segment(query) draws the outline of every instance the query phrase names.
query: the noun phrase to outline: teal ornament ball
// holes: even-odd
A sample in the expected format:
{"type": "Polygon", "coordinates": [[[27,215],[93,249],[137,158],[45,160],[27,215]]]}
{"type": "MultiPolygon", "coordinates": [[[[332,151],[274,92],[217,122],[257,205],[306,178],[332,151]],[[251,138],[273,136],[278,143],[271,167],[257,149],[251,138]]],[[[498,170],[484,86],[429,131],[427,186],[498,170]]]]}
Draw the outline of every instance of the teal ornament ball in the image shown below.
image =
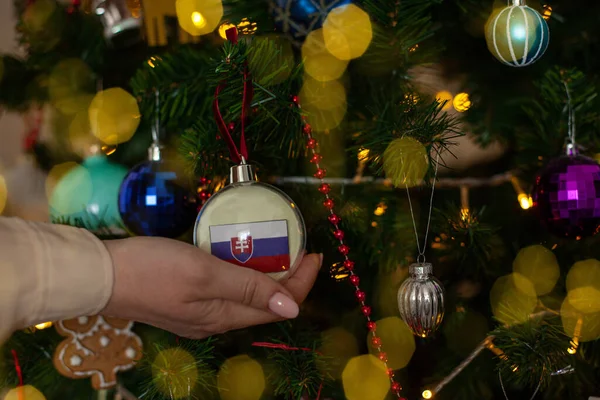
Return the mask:
{"type": "Polygon", "coordinates": [[[118,204],[118,195],[121,183],[128,171],[123,167],[110,161],[105,156],[95,155],[85,159],[83,163],[73,168],[60,179],[54,189],[49,200],[51,222],[81,226],[97,234],[125,235],[124,226],[119,213],[118,204]]]}
{"type": "Polygon", "coordinates": [[[549,29],[547,23],[537,11],[525,5],[524,0],[513,0],[513,5],[493,11],[486,24],[486,39],[489,50],[498,60],[507,65],[515,67],[525,67],[537,61],[545,52],[549,43],[549,29]]]}

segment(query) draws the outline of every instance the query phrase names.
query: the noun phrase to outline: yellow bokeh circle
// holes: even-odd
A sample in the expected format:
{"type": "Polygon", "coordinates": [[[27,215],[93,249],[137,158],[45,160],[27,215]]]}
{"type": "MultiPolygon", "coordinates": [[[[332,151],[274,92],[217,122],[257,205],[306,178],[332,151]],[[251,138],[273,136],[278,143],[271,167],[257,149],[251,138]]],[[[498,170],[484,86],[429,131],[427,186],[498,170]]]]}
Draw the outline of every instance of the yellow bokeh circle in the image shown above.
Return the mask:
{"type": "Polygon", "coordinates": [[[527,278],[533,285],[538,296],[545,295],[552,291],[558,280],[560,275],[560,269],[556,258],[552,251],[540,245],[533,245],[520,250],[513,263],[513,271],[527,278]]]}
{"type": "Polygon", "coordinates": [[[426,148],[418,141],[410,137],[402,137],[391,142],[386,149],[383,156],[383,164],[386,177],[391,180],[392,184],[397,187],[413,187],[421,184],[426,174],[429,167],[429,159],[426,148]]]}
{"type": "Polygon", "coordinates": [[[64,114],[71,115],[83,110],[87,109],[93,97],[90,91],[93,90],[93,73],[89,66],[80,59],[74,58],[70,58],[62,61],[55,66],[51,72],[48,81],[48,91],[51,104],[64,114]]]}
{"type": "Polygon", "coordinates": [[[59,181],[68,173],[73,169],[78,167],[79,164],[72,162],[68,162],[60,164],[54,166],[47,175],[45,185],[46,195],[48,199],[51,198],[55,188],[59,181]]]}
{"type": "Polygon", "coordinates": [[[309,123],[315,132],[322,132],[339,127],[345,116],[347,107],[345,87],[338,81],[334,81],[320,82],[309,77],[305,77],[304,83],[299,95],[302,106],[307,113],[309,123]]]}
{"type": "Polygon", "coordinates": [[[99,140],[108,145],[114,145],[126,142],[132,138],[136,131],[139,125],[141,116],[137,101],[131,94],[120,88],[111,88],[97,93],[92,102],[89,108],[89,121],[92,132],[99,140]]]}
{"type": "MultiPolygon", "coordinates": [[[[388,359],[388,366],[394,370],[404,368],[410,361],[416,349],[415,340],[410,328],[398,317],[388,317],[377,321],[377,333],[383,343],[385,343],[385,349],[388,359]]],[[[367,343],[371,354],[377,355],[378,351],[372,343],[372,335],[368,334],[367,343]]]]}
{"type": "Polygon", "coordinates": [[[50,183],[50,179],[54,180],[56,175],[60,177],[55,186],[51,189],[52,193],[49,197],[49,204],[53,214],[58,215],[70,215],[85,212],[93,194],[93,188],[92,179],[88,169],[82,165],[76,165],[72,168],[72,163],[67,163],[56,166],[52,169],[47,179],[47,190],[50,183]]]}
{"type": "Polygon", "coordinates": [[[351,333],[341,327],[334,327],[321,333],[321,343],[320,351],[323,355],[323,364],[318,366],[322,372],[331,374],[335,378],[340,378],[344,367],[349,359],[359,354],[359,349],[356,337],[351,333]]]}
{"type": "Polygon", "coordinates": [[[340,60],[330,54],[325,45],[323,34],[323,28],[310,32],[302,46],[302,57],[304,64],[304,69],[307,74],[317,81],[329,81],[339,79],[347,68],[348,60],[340,60]]]}
{"type": "Polygon", "coordinates": [[[534,286],[526,277],[517,273],[513,273],[497,279],[492,288],[490,294],[490,300],[494,316],[501,322],[508,325],[526,322],[537,305],[537,298],[534,286]]]}
{"type": "Polygon", "coordinates": [[[266,384],[264,372],[262,367],[258,362],[246,355],[240,355],[227,359],[220,369],[217,378],[218,390],[222,400],[259,400],[263,394],[266,384]]]}
{"type": "Polygon", "coordinates": [[[350,60],[362,56],[367,49],[372,39],[373,34],[371,22],[368,14],[356,5],[352,4],[337,7],[330,11],[323,25],[323,34],[325,43],[329,52],[337,58],[341,60],[350,60]]]}
{"type": "Polygon", "coordinates": [[[590,313],[583,313],[576,309],[571,303],[567,297],[563,302],[560,310],[562,323],[565,334],[570,337],[576,337],[580,342],[592,341],[600,338],[600,312],[590,313]]]}
{"type": "Polygon", "coordinates": [[[472,104],[469,95],[466,93],[458,93],[454,98],[452,102],[453,105],[456,111],[461,112],[465,112],[470,109],[470,108],[472,104]]]}
{"type": "Polygon", "coordinates": [[[182,29],[193,36],[199,36],[211,33],[217,28],[223,16],[223,6],[221,0],[176,0],[176,12],[179,24],[182,29]]]}
{"type": "Polygon", "coordinates": [[[174,399],[188,399],[193,392],[197,383],[198,377],[198,371],[194,357],[188,352],[178,347],[162,350],[155,358],[152,364],[152,377],[153,383],[158,390],[167,397],[174,399]]]}
{"type": "Polygon", "coordinates": [[[567,275],[566,282],[567,291],[570,291],[580,287],[590,286],[600,290],[600,261],[593,259],[589,259],[577,262],[572,266],[567,275]]]}
{"type": "Polygon", "coordinates": [[[390,382],[384,364],[377,358],[369,354],[370,355],[363,355],[352,358],[347,364],[342,374],[342,382],[347,400],[384,400],[390,388],[390,382]]]}
{"type": "Polygon", "coordinates": [[[9,390],[4,398],[4,400],[46,400],[45,396],[37,389],[30,385],[26,385],[18,387],[9,390]]]}
{"type": "Polygon", "coordinates": [[[437,101],[441,104],[442,103],[444,103],[442,110],[448,110],[452,107],[453,103],[453,94],[448,91],[443,90],[436,93],[435,97],[437,101]]]}
{"type": "Polygon", "coordinates": [[[600,290],[597,289],[591,286],[585,286],[573,289],[568,292],[567,299],[569,302],[577,311],[585,314],[596,313],[600,312],[600,290]]]}

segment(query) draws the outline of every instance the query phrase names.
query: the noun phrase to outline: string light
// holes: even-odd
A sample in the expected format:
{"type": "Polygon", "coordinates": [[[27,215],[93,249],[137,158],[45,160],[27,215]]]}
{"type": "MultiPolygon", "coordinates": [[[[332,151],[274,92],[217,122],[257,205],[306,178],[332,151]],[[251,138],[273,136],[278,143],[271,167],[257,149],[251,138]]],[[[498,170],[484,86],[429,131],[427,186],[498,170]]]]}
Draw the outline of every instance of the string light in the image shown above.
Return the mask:
{"type": "Polygon", "coordinates": [[[387,206],[383,203],[379,203],[374,212],[374,215],[379,216],[383,215],[386,211],[387,210],[387,206]]]}
{"type": "Polygon", "coordinates": [[[543,8],[543,13],[542,15],[545,20],[549,20],[552,14],[552,8],[551,6],[546,4],[543,8]]]}
{"type": "Polygon", "coordinates": [[[522,193],[518,195],[518,201],[522,209],[526,210],[532,207],[533,203],[532,197],[527,195],[523,193],[522,193]]]}
{"type": "Polygon", "coordinates": [[[579,342],[579,338],[581,334],[581,330],[583,322],[582,318],[578,318],[574,331],[574,336],[572,340],[570,341],[571,347],[567,349],[567,352],[572,355],[576,353],[578,348],[579,342]]]}
{"type": "Polygon", "coordinates": [[[418,43],[417,45],[416,43],[415,45],[409,48],[409,52],[411,52],[411,53],[416,51],[419,47],[418,43]]]}
{"type": "Polygon", "coordinates": [[[433,397],[433,393],[429,390],[424,390],[422,393],[422,398],[425,399],[431,399],[433,397]]]}
{"type": "Polygon", "coordinates": [[[469,209],[469,190],[468,186],[464,185],[460,187],[461,197],[461,220],[464,221],[468,221],[470,212],[469,209]]]}
{"type": "Polygon", "coordinates": [[[43,323],[42,323],[35,325],[35,328],[38,330],[42,330],[51,327],[53,325],[52,322],[45,322],[43,323]]]}
{"type": "Polygon", "coordinates": [[[254,34],[257,30],[257,24],[256,22],[252,22],[247,18],[243,18],[239,24],[238,23],[237,27],[240,33],[245,34],[254,34]]]}
{"type": "Polygon", "coordinates": [[[468,94],[466,93],[458,93],[454,98],[452,102],[454,107],[456,111],[461,112],[465,112],[470,109],[472,104],[468,94]]]}
{"type": "Polygon", "coordinates": [[[224,22],[219,28],[219,34],[221,38],[225,40],[227,39],[226,35],[226,31],[229,29],[236,27],[235,25],[227,22],[224,22]]]}
{"type": "Polygon", "coordinates": [[[368,158],[369,154],[369,149],[363,148],[361,148],[358,153],[358,160],[360,161],[364,161],[368,158]]]}
{"type": "Polygon", "coordinates": [[[206,25],[206,21],[205,19],[200,12],[194,11],[191,16],[192,20],[192,21],[196,27],[201,28],[205,26],[206,25]]]}

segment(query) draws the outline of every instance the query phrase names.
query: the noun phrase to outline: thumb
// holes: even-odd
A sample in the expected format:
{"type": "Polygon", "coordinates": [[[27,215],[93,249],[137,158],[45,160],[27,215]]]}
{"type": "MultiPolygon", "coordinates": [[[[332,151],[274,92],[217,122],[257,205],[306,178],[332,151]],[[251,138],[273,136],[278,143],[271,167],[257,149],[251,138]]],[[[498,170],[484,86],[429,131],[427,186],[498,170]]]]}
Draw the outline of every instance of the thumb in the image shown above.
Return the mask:
{"type": "Polygon", "coordinates": [[[216,297],[258,309],[268,310],[277,315],[284,318],[295,318],[299,312],[299,307],[291,293],[282,285],[267,275],[249,268],[242,267],[219,260],[215,273],[215,281],[212,287],[219,293],[216,297]]]}

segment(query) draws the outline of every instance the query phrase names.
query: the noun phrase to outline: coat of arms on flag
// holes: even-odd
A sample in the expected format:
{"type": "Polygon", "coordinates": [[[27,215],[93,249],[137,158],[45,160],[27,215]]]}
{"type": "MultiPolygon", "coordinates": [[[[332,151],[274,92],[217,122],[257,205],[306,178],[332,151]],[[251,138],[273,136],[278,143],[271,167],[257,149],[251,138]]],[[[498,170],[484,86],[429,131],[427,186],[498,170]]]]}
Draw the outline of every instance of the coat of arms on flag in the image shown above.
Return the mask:
{"type": "Polygon", "coordinates": [[[289,241],[287,224],[286,220],[255,222],[235,224],[210,226],[211,250],[212,255],[231,263],[267,273],[286,271],[290,269],[289,241]]]}

